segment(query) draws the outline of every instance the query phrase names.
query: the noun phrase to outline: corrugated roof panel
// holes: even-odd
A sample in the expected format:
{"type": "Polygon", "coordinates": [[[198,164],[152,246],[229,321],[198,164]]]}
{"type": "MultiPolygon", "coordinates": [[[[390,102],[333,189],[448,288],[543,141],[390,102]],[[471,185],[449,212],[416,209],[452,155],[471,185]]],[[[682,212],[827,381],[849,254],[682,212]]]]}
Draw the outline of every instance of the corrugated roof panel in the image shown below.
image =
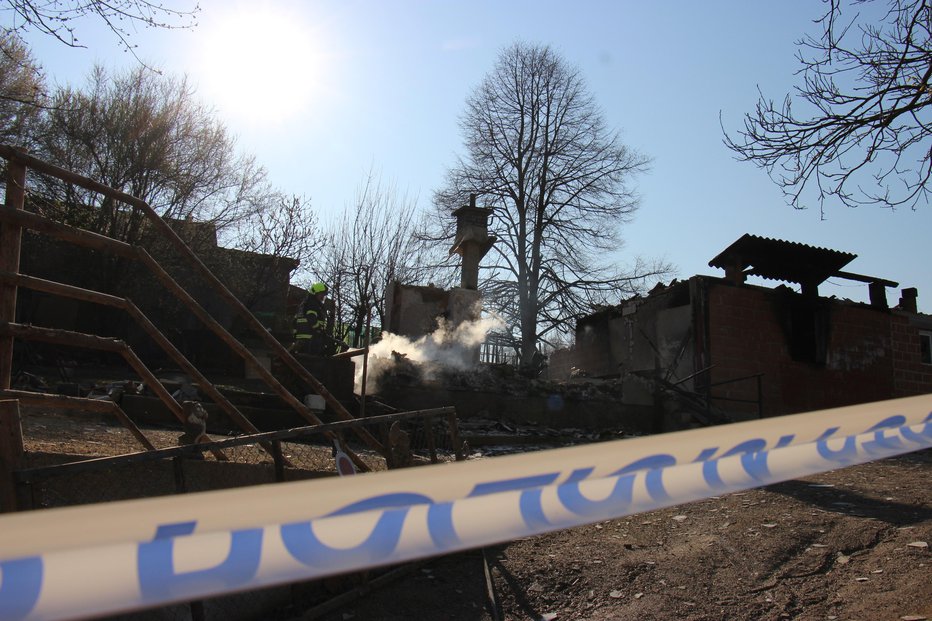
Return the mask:
{"type": "Polygon", "coordinates": [[[817,285],[833,275],[857,257],[856,254],[812,246],[800,243],[745,234],[709,262],[709,266],[720,268],[737,267],[746,273],[768,279],[817,285]]]}

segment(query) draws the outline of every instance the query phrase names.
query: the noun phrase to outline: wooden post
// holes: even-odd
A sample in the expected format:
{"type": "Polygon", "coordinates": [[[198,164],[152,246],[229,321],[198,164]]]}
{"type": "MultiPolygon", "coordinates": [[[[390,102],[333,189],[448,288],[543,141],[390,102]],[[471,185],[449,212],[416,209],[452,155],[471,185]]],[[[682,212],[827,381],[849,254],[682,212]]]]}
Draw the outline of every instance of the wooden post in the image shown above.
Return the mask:
{"type": "Polygon", "coordinates": [[[18,510],[16,481],[13,474],[21,468],[24,451],[18,403],[16,400],[1,400],[0,405],[0,513],[11,512],[18,510]]]}
{"type": "Polygon", "coordinates": [[[276,440],[271,443],[272,449],[271,453],[273,457],[275,478],[276,482],[283,482],[285,479],[285,463],[280,440],[276,440]]]}
{"type": "Polygon", "coordinates": [[[458,430],[456,413],[453,409],[447,416],[452,447],[454,452],[456,461],[462,461],[466,459],[463,449],[463,444],[460,438],[458,430]]]}
{"type": "Polygon", "coordinates": [[[362,364],[360,398],[360,406],[358,414],[360,418],[365,418],[367,388],[366,390],[368,367],[368,359],[371,337],[371,324],[372,308],[370,307],[367,313],[366,330],[363,351],[365,352],[362,364]]]}
{"type": "MultiPolygon", "coordinates": [[[[8,223],[0,223],[0,270],[15,274],[19,272],[22,228],[19,224],[8,223]]],[[[5,202],[8,207],[20,210],[24,207],[26,167],[17,160],[9,159],[7,163],[6,190],[5,202]]],[[[13,346],[13,336],[0,336],[0,389],[7,389],[11,387],[13,346]]],[[[3,283],[0,287],[0,321],[15,322],[17,290],[16,285],[3,283]]]]}

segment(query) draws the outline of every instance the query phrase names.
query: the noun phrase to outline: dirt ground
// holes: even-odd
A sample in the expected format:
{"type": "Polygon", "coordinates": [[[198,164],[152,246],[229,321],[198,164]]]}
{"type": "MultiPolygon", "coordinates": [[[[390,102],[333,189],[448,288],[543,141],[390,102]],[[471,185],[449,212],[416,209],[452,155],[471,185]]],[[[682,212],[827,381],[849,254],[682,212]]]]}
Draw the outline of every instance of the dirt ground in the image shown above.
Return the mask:
{"type": "MultiPolygon", "coordinates": [[[[384,585],[371,584],[366,594],[317,611],[313,618],[343,621],[421,619],[485,621],[493,619],[576,620],[640,619],[645,620],[817,619],[918,621],[932,617],[932,558],[928,545],[932,538],[932,452],[926,451],[654,512],[520,540],[489,548],[426,561],[403,572],[403,576],[384,585]],[[483,556],[488,560],[495,605],[491,603],[483,556]]],[[[52,450],[65,453],[104,454],[120,449],[123,435],[93,419],[80,423],[83,432],[103,434],[93,445],[79,439],[73,428],[53,417],[24,412],[24,434],[27,450],[52,450]]],[[[283,617],[301,618],[307,609],[286,611],[283,617]]],[[[176,433],[165,437],[165,444],[173,443],[176,433]]],[[[344,584],[359,587],[360,578],[344,584]]]]}

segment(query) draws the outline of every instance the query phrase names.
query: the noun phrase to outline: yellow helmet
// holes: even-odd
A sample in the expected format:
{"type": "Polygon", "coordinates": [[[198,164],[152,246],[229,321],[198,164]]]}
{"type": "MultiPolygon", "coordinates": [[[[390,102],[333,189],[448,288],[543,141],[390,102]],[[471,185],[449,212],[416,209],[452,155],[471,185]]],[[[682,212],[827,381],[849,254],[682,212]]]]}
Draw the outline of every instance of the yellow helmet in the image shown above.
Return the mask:
{"type": "Polygon", "coordinates": [[[318,282],[311,285],[309,289],[310,293],[313,294],[323,293],[327,293],[328,289],[324,283],[318,282]]]}

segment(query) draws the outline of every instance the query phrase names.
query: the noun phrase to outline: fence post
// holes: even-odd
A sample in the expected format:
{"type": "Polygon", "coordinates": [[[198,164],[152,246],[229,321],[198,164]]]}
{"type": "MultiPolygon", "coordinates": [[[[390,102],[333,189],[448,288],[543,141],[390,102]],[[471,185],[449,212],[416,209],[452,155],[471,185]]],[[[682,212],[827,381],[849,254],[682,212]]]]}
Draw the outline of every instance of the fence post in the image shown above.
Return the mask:
{"type": "Polygon", "coordinates": [[[456,412],[454,411],[449,414],[447,419],[449,426],[449,430],[452,446],[455,456],[456,461],[463,461],[465,458],[462,441],[461,441],[458,430],[456,412]]]}
{"type": "Polygon", "coordinates": [[[280,440],[274,440],[271,444],[272,451],[271,452],[273,458],[275,478],[276,482],[283,482],[285,479],[285,465],[282,451],[281,442],[280,440]]]}
{"type": "MultiPolygon", "coordinates": [[[[11,223],[0,223],[0,270],[12,274],[19,274],[22,227],[11,223]]],[[[26,169],[24,164],[10,158],[7,162],[6,189],[5,202],[7,208],[22,210],[24,206],[26,169]]],[[[11,389],[13,344],[13,336],[0,336],[0,389],[11,389]]],[[[0,283],[0,322],[15,322],[15,315],[17,292],[17,286],[13,284],[0,283]]]]}
{"type": "Polygon", "coordinates": [[[438,463],[438,460],[436,446],[436,440],[434,434],[434,416],[426,416],[422,421],[425,431],[426,439],[431,463],[438,463]]]}
{"type": "Polygon", "coordinates": [[[0,513],[13,512],[20,508],[17,499],[17,484],[14,473],[21,468],[24,451],[18,400],[1,400],[0,405],[0,513]]]}

